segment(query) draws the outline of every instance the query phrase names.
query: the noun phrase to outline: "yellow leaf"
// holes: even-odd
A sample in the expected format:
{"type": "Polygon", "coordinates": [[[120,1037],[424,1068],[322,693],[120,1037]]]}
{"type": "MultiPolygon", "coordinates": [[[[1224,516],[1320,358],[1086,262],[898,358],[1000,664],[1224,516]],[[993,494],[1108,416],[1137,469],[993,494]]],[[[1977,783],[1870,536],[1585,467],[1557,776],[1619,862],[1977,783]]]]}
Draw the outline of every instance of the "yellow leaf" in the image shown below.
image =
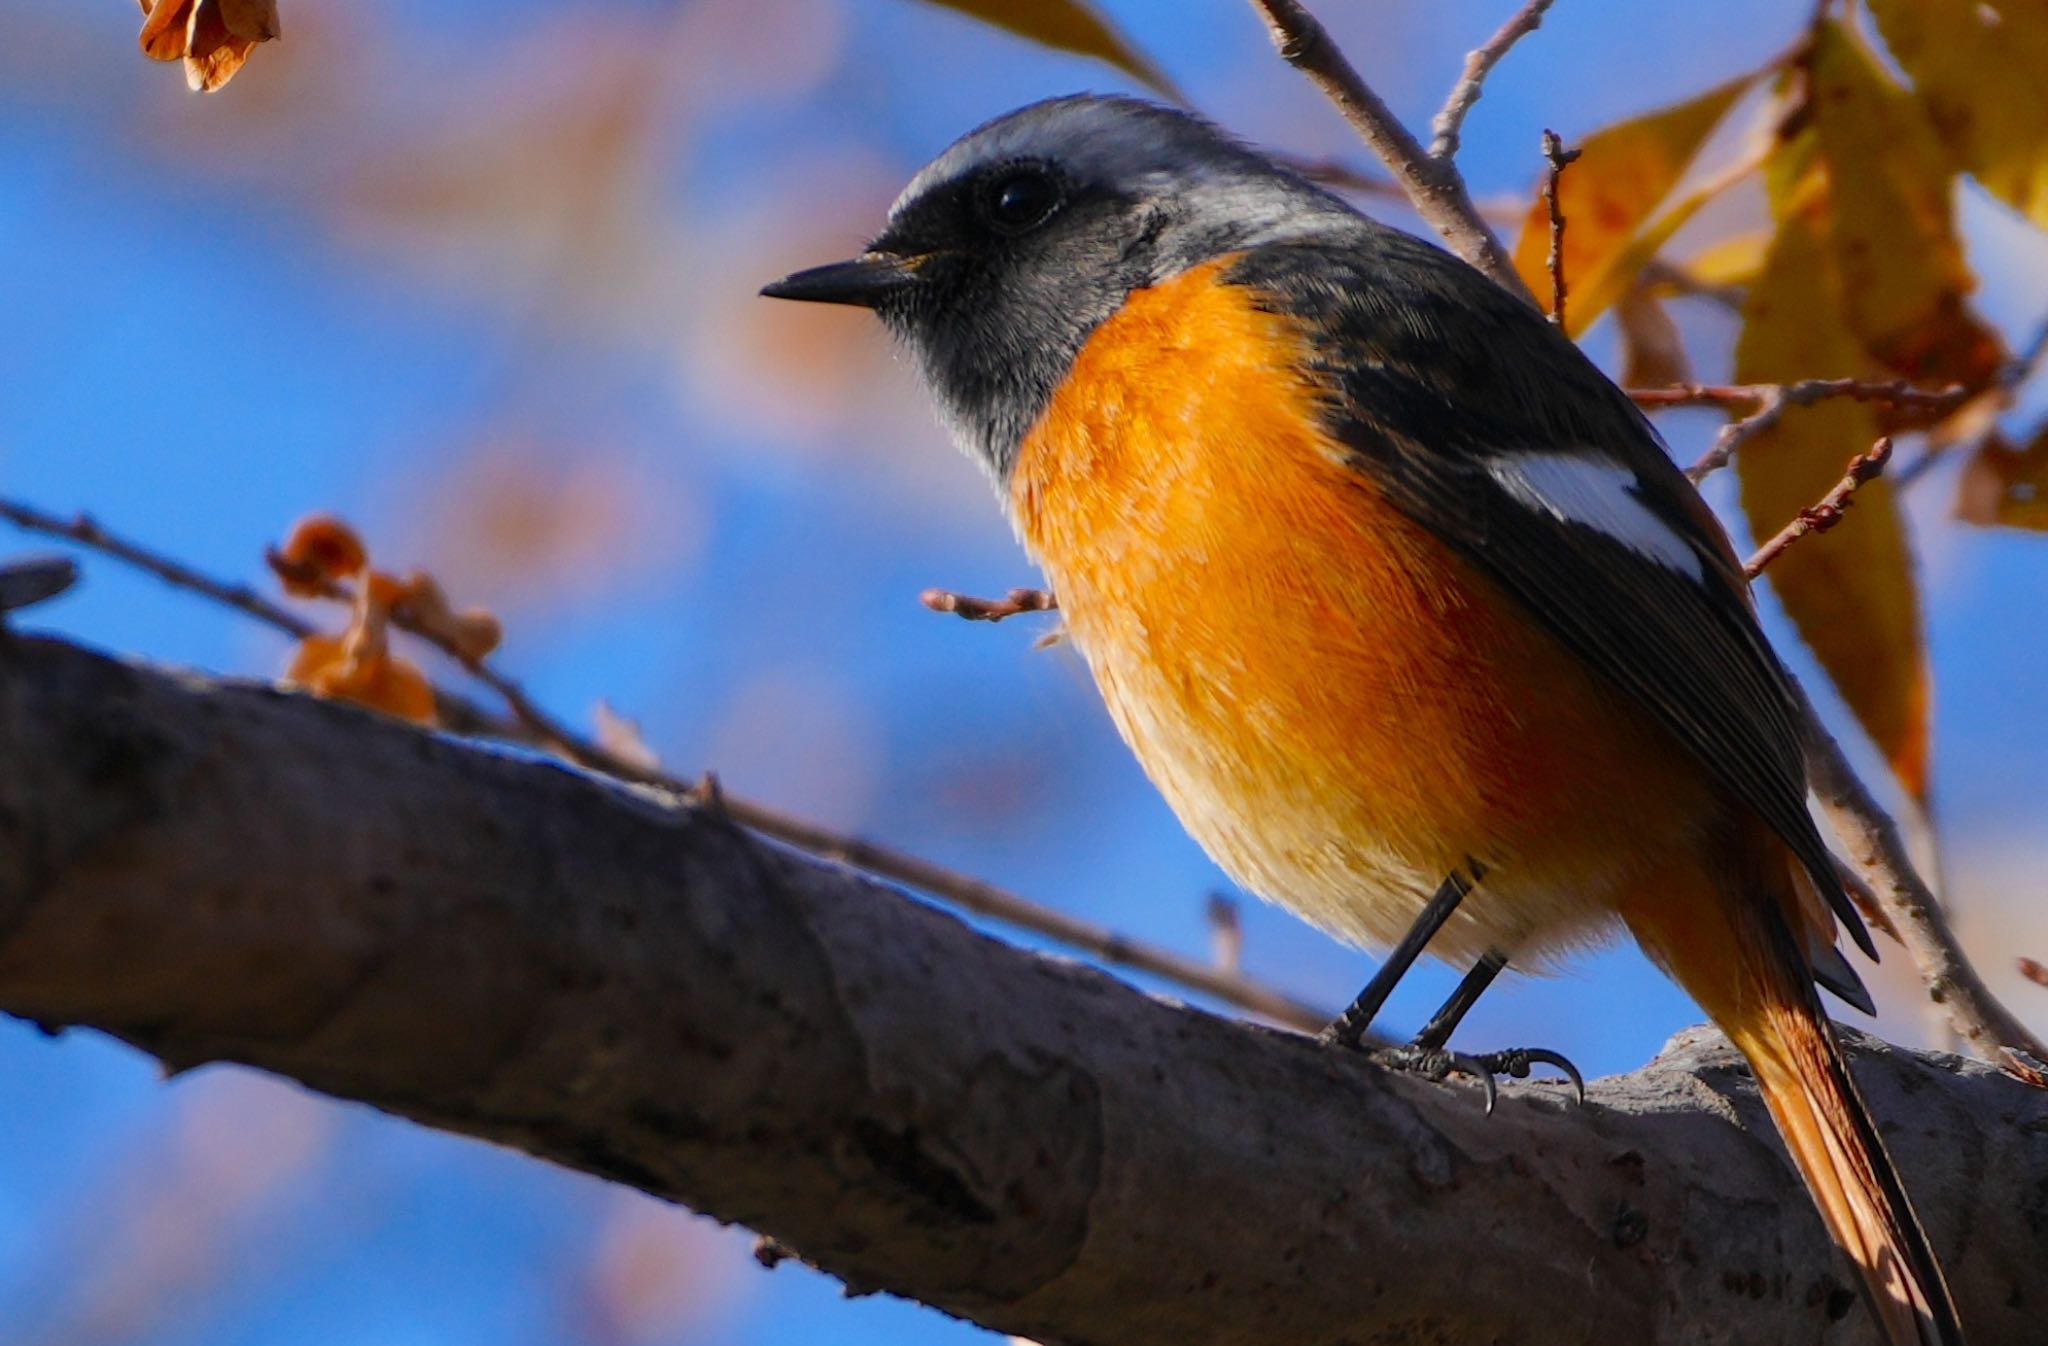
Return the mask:
{"type": "Polygon", "coordinates": [[[1683,264],[1683,270],[1698,286],[1712,287],[1748,286],[1760,272],[1772,236],[1769,231],[1753,230],[1722,239],[1705,247],[1683,264]]]}
{"type": "Polygon", "coordinates": [[[358,654],[350,637],[316,634],[306,637],[296,651],[285,678],[318,696],[361,704],[418,724],[434,724],[438,713],[431,684],[415,664],[380,649],[368,655],[358,654]]]}
{"type": "Polygon", "coordinates": [[[2035,0],[1871,0],[1870,7],[1887,45],[1914,82],[1915,92],[1931,123],[1955,161],[1980,180],[1989,191],[2048,228],[2048,64],[2048,9],[2035,0]]]}
{"type": "Polygon", "coordinates": [[[1912,96],[1893,82],[1855,32],[1832,20],[1818,27],[1810,56],[1810,105],[1816,161],[1826,175],[1826,236],[1840,279],[1844,318],[1867,350],[1891,371],[1917,381],[1981,384],[2005,358],[1999,341],[1969,311],[1964,298],[1976,286],[1954,226],[1954,176],[1946,155],[1912,96]]]}
{"type": "MultiPolygon", "coordinates": [[[[1828,534],[1782,553],[1765,574],[1784,608],[1864,729],[1910,793],[1923,800],[1928,783],[1929,681],[1914,572],[1903,521],[1891,484],[1881,477],[1859,490],[1854,509],[1828,534]]],[[[1841,281],[1812,214],[1793,214],[1783,221],[1747,302],[1735,356],[1735,378],[1744,382],[1780,382],[1812,377],[1868,377],[1877,371],[1842,317],[1841,281]]],[[[1871,405],[1837,398],[1790,411],[1776,427],[1747,440],[1736,460],[1742,506],[1754,537],[1769,538],[1840,479],[1848,459],[1870,447],[1882,428],[1871,405]]]]}
{"type": "MultiPolygon", "coordinates": [[[[1651,213],[1671,194],[1702,145],[1752,80],[1744,76],[1689,100],[1606,128],[1579,145],[1580,157],[1561,173],[1558,201],[1566,222],[1562,261],[1568,292],[1567,327],[1575,336],[1622,296],[1658,248],[1711,194],[1705,191],[1692,193],[1651,224],[1651,213]]],[[[1547,263],[1550,241],[1549,211],[1539,195],[1528,213],[1514,252],[1515,267],[1536,295],[1545,296],[1552,290],[1547,263]]]]}
{"type": "Polygon", "coordinates": [[[1963,521],[1981,526],[2000,526],[2048,532],[2048,430],[2043,430],[2024,449],[2015,447],[2001,435],[1992,434],[1967,462],[1959,480],[1955,513],[1963,521]]]}
{"type": "Polygon", "coordinates": [[[1173,101],[1184,101],[1165,72],[1137,50],[1109,22],[1084,0],[925,0],[930,4],[952,10],[1023,37],[1039,45],[1097,58],[1127,73],[1173,101]]]}
{"type": "Polygon", "coordinates": [[[186,42],[185,32],[193,0],[144,0],[145,22],[138,39],[143,52],[152,59],[160,61],[180,60],[184,55],[186,42]]]}

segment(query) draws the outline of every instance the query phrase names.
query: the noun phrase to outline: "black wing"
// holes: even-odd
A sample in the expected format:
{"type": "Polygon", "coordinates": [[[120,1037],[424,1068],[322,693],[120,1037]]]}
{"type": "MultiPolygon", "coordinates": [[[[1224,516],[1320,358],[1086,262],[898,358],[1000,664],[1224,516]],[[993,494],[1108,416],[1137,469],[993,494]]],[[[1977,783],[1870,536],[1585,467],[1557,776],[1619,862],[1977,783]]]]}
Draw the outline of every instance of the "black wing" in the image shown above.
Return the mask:
{"type": "Polygon", "coordinates": [[[1262,306],[1304,319],[1332,394],[1331,428],[1397,505],[1484,569],[1553,633],[1663,723],[1733,794],[1749,803],[1790,846],[1859,946],[1875,959],[1875,947],[1844,890],[1808,809],[1798,707],[1790,682],[1757,624],[1738,563],[1718,522],[1670,459],[1646,417],[1559,330],[1470,267],[1418,239],[1367,222],[1344,242],[1267,246],[1240,257],[1228,279],[1260,293],[1262,306]],[[1541,506],[1503,485],[1502,468],[1530,455],[1569,454],[1611,470],[1668,536],[1650,527],[1669,554],[1661,561],[1624,537],[1541,506]]]}

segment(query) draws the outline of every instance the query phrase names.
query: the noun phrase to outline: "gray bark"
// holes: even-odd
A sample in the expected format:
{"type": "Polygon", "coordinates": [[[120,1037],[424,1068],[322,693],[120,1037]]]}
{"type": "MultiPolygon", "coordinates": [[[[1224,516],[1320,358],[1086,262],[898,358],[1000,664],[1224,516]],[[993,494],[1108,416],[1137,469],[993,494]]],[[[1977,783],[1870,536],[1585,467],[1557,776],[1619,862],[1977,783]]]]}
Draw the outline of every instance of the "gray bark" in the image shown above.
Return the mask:
{"type": "MultiPolygon", "coordinates": [[[[1871,1343],[1865,1312],[1770,1132],[1746,1069],[1718,1037],[1693,1031],[1640,1072],[1597,1082],[1582,1109],[1552,1086],[1515,1084],[1488,1118],[1473,1090],[1401,1078],[1310,1041],[1151,998],[1085,966],[1019,951],[859,875],[764,843],[707,809],[273,689],[128,665],[58,642],[0,634],[0,1008],[55,1026],[90,1025],[179,1066],[239,1061],[399,1115],[520,1149],[766,1232],[859,1290],[888,1290],[1042,1342],[1177,1346],[1235,1343],[1871,1343]]],[[[1976,1346],[2048,1341],[2048,1096],[1970,1062],[1865,1043],[1858,1072],[1946,1264],[1976,1346]]]]}

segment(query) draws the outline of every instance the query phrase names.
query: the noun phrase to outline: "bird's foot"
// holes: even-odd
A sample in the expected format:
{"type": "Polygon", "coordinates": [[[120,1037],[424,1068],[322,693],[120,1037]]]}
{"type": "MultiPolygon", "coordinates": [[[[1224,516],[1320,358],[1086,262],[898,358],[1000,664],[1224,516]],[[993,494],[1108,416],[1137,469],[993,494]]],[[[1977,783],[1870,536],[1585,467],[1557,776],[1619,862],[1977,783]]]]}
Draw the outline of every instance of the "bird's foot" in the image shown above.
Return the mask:
{"type": "Polygon", "coordinates": [[[1527,1079],[1534,1064],[1547,1064],[1561,1071],[1572,1084],[1576,1102],[1584,1103],[1585,1091],[1582,1074],[1569,1059],[1554,1051],[1537,1048],[1520,1048],[1473,1055],[1413,1043],[1369,1052],[1370,1057],[1383,1066],[1438,1083],[1453,1075],[1466,1075],[1480,1081],[1486,1093],[1485,1111],[1490,1115],[1497,1101],[1497,1076],[1527,1079]]]}

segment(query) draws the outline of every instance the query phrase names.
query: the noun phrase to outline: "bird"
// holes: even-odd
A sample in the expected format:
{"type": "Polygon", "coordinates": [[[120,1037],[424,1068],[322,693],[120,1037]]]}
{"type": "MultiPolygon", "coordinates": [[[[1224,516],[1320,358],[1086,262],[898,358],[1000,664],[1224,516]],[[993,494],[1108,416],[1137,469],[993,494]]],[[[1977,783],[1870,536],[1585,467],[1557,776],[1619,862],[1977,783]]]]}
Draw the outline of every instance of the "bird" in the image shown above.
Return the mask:
{"type": "Polygon", "coordinates": [[[1731,541],[1641,411],[1538,309],[1438,246],[1386,225],[1194,114],[1125,96],[1080,94],[1031,104],[971,130],[915,175],[864,252],[766,285],[767,297],[865,306],[908,350],[956,443],[986,471],[1022,545],[1045,575],[1118,730],[1186,829],[1237,883],[1346,941],[1393,950],[1326,1039],[1356,1047],[1393,984],[1425,949],[1471,969],[1448,1004],[1389,1064],[1492,1075],[1565,1058],[1533,1048],[1478,1058],[1443,1051],[1450,1029],[1504,967],[1535,968],[1625,928],[1746,1056],[1779,1132],[1890,1346],[1960,1346],[1964,1336],[1941,1268],[1815,989],[1875,1012],[1837,934],[1877,954],[1808,809],[1798,693],[1765,636],[1731,541]]]}

